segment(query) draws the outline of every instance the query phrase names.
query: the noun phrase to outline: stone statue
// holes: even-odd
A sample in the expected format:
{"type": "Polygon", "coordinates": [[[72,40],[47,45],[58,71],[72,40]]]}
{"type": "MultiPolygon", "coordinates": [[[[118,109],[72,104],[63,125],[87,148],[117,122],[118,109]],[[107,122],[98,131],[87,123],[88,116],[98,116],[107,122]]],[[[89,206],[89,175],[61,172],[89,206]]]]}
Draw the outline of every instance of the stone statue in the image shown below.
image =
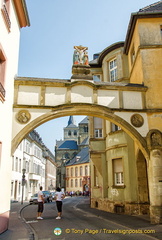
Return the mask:
{"type": "Polygon", "coordinates": [[[151,135],[151,145],[153,146],[157,146],[161,145],[161,134],[156,132],[153,132],[151,135]]]}
{"type": "Polygon", "coordinates": [[[83,65],[89,65],[88,56],[88,52],[86,51],[84,52],[83,61],[83,65]]]}
{"type": "Polygon", "coordinates": [[[75,51],[74,52],[73,59],[73,63],[74,65],[79,64],[84,65],[88,65],[88,54],[86,50],[88,49],[87,47],[79,46],[74,46],[75,51]]]}
{"type": "Polygon", "coordinates": [[[75,49],[73,56],[73,64],[75,65],[79,64],[79,52],[76,50],[75,49]]]}

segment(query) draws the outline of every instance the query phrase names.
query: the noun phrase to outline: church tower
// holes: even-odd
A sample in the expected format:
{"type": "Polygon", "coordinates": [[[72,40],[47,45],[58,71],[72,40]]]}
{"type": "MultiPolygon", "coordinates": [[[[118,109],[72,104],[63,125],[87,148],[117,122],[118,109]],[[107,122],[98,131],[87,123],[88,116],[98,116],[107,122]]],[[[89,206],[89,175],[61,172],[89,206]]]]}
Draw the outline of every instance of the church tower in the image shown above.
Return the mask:
{"type": "Polygon", "coordinates": [[[79,127],[78,127],[74,124],[74,120],[73,116],[70,116],[68,121],[68,125],[64,128],[64,140],[74,140],[78,142],[78,137],[79,127]]]}

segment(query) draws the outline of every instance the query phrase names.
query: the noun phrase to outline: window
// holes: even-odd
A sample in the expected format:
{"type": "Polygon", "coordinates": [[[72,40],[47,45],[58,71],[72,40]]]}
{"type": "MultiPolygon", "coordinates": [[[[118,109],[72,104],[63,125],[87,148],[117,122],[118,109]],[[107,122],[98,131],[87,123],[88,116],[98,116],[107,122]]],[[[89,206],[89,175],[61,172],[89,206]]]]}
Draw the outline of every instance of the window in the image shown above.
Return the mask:
{"type": "Polygon", "coordinates": [[[94,137],[97,138],[102,138],[103,136],[103,131],[102,133],[103,125],[102,127],[103,123],[101,118],[94,117],[94,137]]]}
{"type": "Polygon", "coordinates": [[[102,129],[95,129],[95,138],[102,138],[102,129]]]}
{"type": "Polygon", "coordinates": [[[113,162],[114,180],[114,185],[115,185],[119,186],[124,185],[123,174],[123,168],[122,159],[120,158],[118,159],[114,159],[113,162]]]}
{"type": "Polygon", "coordinates": [[[11,197],[13,197],[13,190],[14,184],[15,183],[11,182],[11,197]]]}
{"type": "Polygon", "coordinates": [[[82,179],[80,177],[80,187],[82,187],[82,179]]]}
{"type": "Polygon", "coordinates": [[[18,169],[18,157],[16,157],[15,160],[15,170],[17,173],[18,169]]]}
{"type": "Polygon", "coordinates": [[[74,130],[74,136],[77,136],[77,132],[78,131],[74,130]]]}
{"type": "Polygon", "coordinates": [[[161,38],[162,36],[162,26],[161,24],[160,28],[161,38]]]}
{"type": "Polygon", "coordinates": [[[6,58],[3,50],[0,44],[0,101],[3,102],[4,102],[5,98],[5,89],[4,87],[5,83],[5,79],[6,63],[6,58]]]}
{"type": "Polygon", "coordinates": [[[12,156],[12,169],[14,172],[14,156],[12,156]]]}
{"type": "Polygon", "coordinates": [[[112,123],[112,127],[110,128],[112,128],[112,132],[114,132],[122,129],[117,125],[112,123]]]}
{"type": "Polygon", "coordinates": [[[96,82],[100,82],[101,80],[100,79],[100,75],[93,75],[93,81],[96,82]]]}
{"type": "Polygon", "coordinates": [[[84,132],[87,133],[88,133],[88,126],[84,126],[84,132]]]}
{"type": "Polygon", "coordinates": [[[73,177],[73,168],[71,168],[71,177],[73,177]]]}
{"type": "Polygon", "coordinates": [[[19,159],[19,171],[21,174],[21,159],[19,159]]]}
{"type": "Polygon", "coordinates": [[[62,159],[65,160],[70,158],[70,156],[68,152],[67,152],[62,155],[62,159]]]}
{"type": "Polygon", "coordinates": [[[77,178],[78,174],[78,167],[75,167],[75,175],[77,178]]]}
{"type": "Polygon", "coordinates": [[[26,148],[25,149],[26,153],[30,153],[30,145],[27,141],[26,144],[26,148]]]}
{"type": "Polygon", "coordinates": [[[67,187],[69,187],[69,180],[67,180],[67,187]]]}
{"type": "Polygon", "coordinates": [[[73,187],[73,179],[71,179],[71,187],[73,187]]]}
{"type": "Polygon", "coordinates": [[[110,78],[110,82],[113,82],[117,80],[117,61],[118,60],[114,59],[113,60],[109,62],[109,70],[110,78]]]}
{"type": "Polygon", "coordinates": [[[88,174],[88,166],[86,164],[85,169],[85,176],[89,175],[88,174]]]}
{"type": "Polygon", "coordinates": [[[68,134],[68,136],[71,136],[71,131],[69,129],[68,134]]]}
{"type": "Polygon", "coordinates": [[[78,187],[78,179],[75,179],[75,187],[78,187]]]}
{"type": "Polygon", "coordinates": [[[80,176],[84,175],[83,174],[82,168],[83,169],[81,165],[80,170],[80,176]]]}

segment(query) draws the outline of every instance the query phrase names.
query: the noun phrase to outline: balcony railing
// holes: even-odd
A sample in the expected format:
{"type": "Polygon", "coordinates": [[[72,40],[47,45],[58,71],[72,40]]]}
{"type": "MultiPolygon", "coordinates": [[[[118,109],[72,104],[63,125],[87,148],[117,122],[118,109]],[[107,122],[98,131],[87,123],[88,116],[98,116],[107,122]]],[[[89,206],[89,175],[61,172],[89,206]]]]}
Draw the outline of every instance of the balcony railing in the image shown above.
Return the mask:
{"type": "Polygon", "coordinates": [[[6,23],[6,25],[8,29],[8,31],[10,31],[11,25],[11,23],[7,8],[6,9],[6,5],[4,2],[1,10],[6,23]]]}
{"type": "Polygon", "coordinates": [[[5,93],[6,93],[4,88],[2,84],[1,83],[0,81],[0,100],[4,101],[5,97],[5,93]]]}

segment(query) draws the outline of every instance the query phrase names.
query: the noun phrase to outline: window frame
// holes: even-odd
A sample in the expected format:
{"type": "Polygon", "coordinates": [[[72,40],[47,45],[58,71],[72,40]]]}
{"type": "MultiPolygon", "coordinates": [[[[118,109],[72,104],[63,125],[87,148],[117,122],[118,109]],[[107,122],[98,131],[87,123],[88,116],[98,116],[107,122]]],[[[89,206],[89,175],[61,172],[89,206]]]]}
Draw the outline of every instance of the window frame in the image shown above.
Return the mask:
{"type": "Polygon", "coordinates": [[[109,72],[109,76],[110,82],[112,82],[116,81],[118,76],[117,71],[117,58],[116,57],[112,59],[108,62],[109,72]],[[111,68],[111,64],[112,62],[112,66],[111,68]]]}
{"type": "Polygon", "coordinates": [[[113,170],[113,178],[114,186],[120,186],[118,187],[122,186],[120,187],[124,186],[124,175],[123,162],[122,158],[117,158],[112,160],[113,170]],[[118,162],[118,170],[115,170],[116,167],[117,169],[117,160],[118,162]],[[115,162],[116,160],[116,164],[115,162]]]}
{"type": "Polygon", "coordinates": [[[101,128],[95,128],[94,130],[95,138],[103,138],[103,129],[101,128]]]}

